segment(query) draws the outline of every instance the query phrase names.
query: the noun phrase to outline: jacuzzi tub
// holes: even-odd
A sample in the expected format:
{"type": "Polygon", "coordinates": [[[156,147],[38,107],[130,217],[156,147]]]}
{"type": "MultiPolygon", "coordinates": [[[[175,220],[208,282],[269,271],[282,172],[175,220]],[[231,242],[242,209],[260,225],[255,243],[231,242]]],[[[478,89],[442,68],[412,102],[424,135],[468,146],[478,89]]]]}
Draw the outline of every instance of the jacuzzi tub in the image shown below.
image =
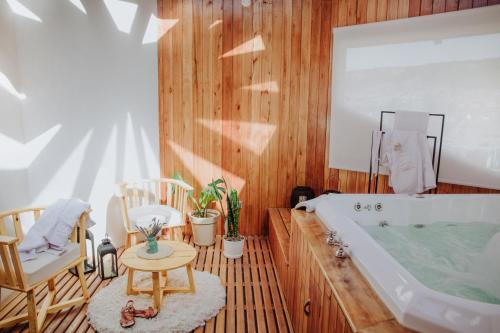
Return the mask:
{"type": "MultiPolygon", "coordinates": [[[[430,195],[420,196],[394,195],[343,195],[329,195],[316,206],[316,214],[328,229],[337,231],[343,242],[349,245],[347,249],[354,262],[401,324],[419,331],[435,333],[448,332],[462,332],[489,333],[500,332],[500,305],[454,296],[429,288],[419,281],[392,256],[366,231],[366,226],[374,226],[383,223],[390,226],[402,226],[420,224],[429,224],[439,221],[453,221],[453,223],[467,223],[478,221],[500,224],[500,195],[430,195]]],[[[500,252],[495,260],[500,261],[500,252]]]]}

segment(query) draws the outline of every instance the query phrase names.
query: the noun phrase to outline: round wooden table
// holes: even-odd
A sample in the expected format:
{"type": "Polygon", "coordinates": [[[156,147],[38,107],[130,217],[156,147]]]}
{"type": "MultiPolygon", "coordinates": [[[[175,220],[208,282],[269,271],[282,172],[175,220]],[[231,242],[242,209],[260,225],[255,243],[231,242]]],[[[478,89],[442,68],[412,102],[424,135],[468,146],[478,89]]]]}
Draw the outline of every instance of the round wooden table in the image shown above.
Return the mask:
{"type": "Polygon", "coordinates": [[[144,259],[137,256],[138,249],[146,245],[144,243],[136,245],[124,251],[121,257],[121,261],[128,269],[127,295],[146,294],[152,295],[154,307],[160,310],[163,295],[167,293],[193,293],[196,291],[192,271],[192,262],[195,258],[197,253],[195,248],[183,242],[178,241],[158,240],[159,246],[164,245],[168,245],[174,249],[173,254],[167,258],[159,259],[144,259]],[[185,266],[189,282],[189,287],[176,287],[168,286],[168,278],[167,271],[185,266]],[[133,279],[134,271],[152,272],[152,289],[135,288],[133,284],[133,279]]]}

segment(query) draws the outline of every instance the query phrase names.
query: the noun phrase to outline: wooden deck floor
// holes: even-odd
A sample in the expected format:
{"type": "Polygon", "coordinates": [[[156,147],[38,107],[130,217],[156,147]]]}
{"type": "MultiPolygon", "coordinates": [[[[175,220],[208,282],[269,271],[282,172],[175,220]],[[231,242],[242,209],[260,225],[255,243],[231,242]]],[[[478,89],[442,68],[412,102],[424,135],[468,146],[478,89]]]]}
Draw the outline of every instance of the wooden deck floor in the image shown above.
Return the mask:
{"type": "MultiPolygon", "coordinates": [[[[243,258],[238,260],[226,259],[222,253],[222,241],[219,236],[215,245],[211,247],[197,247],[198,253],[194,266],[196,270],[205,271],[220,276],[222,284],[226,287],[227,297],[226,307],[220,311],[218,315],[207,323],[205,327],[200,327],[194,332],[290,332],[289,323],[284,303],[283,295],[277,282],[277,274],[273,263],[267,238],[263,237],[248,237],[243,258]]],[[[44,332],[95,332],[86,320],[86,305],[49,316],[44,326],[44,332]]],[[[69,298],[81,294],[77,278],[69,273],[64,273],[57,278],[57,300],[69,298]]],[[[0,318],[10,315],[19,314],[26,311],[26,301],[24,296],[19,295],[0,307],[0,318]]],[[[87,274],[87,281],[91,295],[107,285],[111,280],[101,281],[96,273],[87,274]]],[[[8,329],[4,329],[3,332],[27,332],[27,324],[21,324],[8,329]]],[[[40,287],[37,291],[37,300],[40,305],[46,294],[46,287],[40,287]]],[[[120,262],[120,275],[126,274],[126,269],[120,262]]],[[[192,239],[185,239],[186,242],[192,242],[192,239]]],[[[119,255],[124,251],[120,248],[119,255]]]]}

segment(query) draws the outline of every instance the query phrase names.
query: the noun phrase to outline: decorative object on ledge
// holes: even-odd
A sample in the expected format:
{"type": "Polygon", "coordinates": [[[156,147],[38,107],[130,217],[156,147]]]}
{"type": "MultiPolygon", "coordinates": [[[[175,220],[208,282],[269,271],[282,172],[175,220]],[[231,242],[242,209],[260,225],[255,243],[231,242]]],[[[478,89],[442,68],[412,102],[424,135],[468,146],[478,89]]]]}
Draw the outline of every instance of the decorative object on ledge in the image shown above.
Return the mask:
{"type": "Polygon", "coordinates": [[[290,202],[290,207],[294,207],[300,202],[306,201],[314,198],[315,196],[313,189],[309,187],[303,186],[296,186],[292,191],[290,202]]]}
{"type": "Polygon", "coordinates": [[[111,242],[107,234],[97,249],[97,253],[99,266],[99,274],[102,280],[113,278],[118,276],[117,250],[116,249],[111,242]]]}
{"type": "MultiPolygon", "coordinates": [[[[96,270],[95,246],[94,243],[94,236],[90,230],[86,229],[85,234],[86,249],[87,253],[87,257],[84,262],[84,272],[85,274],[93,272],[96,270]],[[89,249],[91,249],[91,255],[89,255],[89,249]],[[91,262],[88,258],[92,258],[91,262]]],[[[78,276],[78,274],[76,268],[70,268],[69,271],[72,275],[78,276]]],[[[77,229],[77,242],[80,243],[80,237],[79,226],[77,229]]]]}

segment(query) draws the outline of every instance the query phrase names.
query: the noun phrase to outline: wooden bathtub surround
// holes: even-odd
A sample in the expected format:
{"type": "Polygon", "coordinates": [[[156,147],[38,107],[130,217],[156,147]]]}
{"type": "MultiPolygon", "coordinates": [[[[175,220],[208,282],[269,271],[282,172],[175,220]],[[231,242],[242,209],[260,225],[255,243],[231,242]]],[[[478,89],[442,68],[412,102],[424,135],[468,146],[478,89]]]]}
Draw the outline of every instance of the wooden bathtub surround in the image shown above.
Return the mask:
{"type": "MultiPolygon", "coordinates": [[[[24,238],[21,226],[20,215],[29,213],[33,214],[35,222],[39,220],[41,212],[45,208],[27,208],[0,213],[0,254],[2,266],[0,268],[0,287],[17,291],[26,294],[27,307],[27,311],[23,313],[5,317],[0,322],[0,328],[8,327],[28,320],[30,333],[40,332],[43,326],[48,314],[56,313],[63,309],[69,308],[81,305],[88,301],[89,297],[89,293],[84,274],[84,261],[86,258],[86,244],[84,241],[80,242],[79,248],[80,256],[75,260],[64,267],[55,271],[49,277],[35,283],[30,284],[25,276],[17,248],[17,243],[24,238]],[[72,267],[76,267],[78,274],[78,278],[82,292],[82,296],[63,300],[55,303],[57,291],[55,280],[58,275],[72,267]],[[37,308],[36,294],[36,290],[39,286],[47,284],[47,294],[40,308],[37,308]],[[6,236],[6,226],[5,224],[7,220],[12,220],[16,237],[6,236]]],[[[70,237],[70,242],[76,243],[78,238],[85,241],[85,234],[88,215],[90,210],[82,214],[70,237]]]]}
{"type": "Polygon", "coordinates": [[[325,244],[325,234],[327,230],[317,218],[315,214],[296,210],[292,210],[291,217],[291,235],[287,287],[284,287],[288,309],[295,332],[414,332],[399,324],[393,315],[371,287],[367,281],[349,258],[339,259],[334,256],[334,248],[325,244]]]}
{"type": "Polygon", "coordinates": [[[268,231],[269,244],[278,275],[279,282],[285,295],[287,295],[288,279],[289,256],[291,225],[291,220],[290,209],[286,208],[271,208],[268,210],[269,214],[269,233],[268,231]]]}

